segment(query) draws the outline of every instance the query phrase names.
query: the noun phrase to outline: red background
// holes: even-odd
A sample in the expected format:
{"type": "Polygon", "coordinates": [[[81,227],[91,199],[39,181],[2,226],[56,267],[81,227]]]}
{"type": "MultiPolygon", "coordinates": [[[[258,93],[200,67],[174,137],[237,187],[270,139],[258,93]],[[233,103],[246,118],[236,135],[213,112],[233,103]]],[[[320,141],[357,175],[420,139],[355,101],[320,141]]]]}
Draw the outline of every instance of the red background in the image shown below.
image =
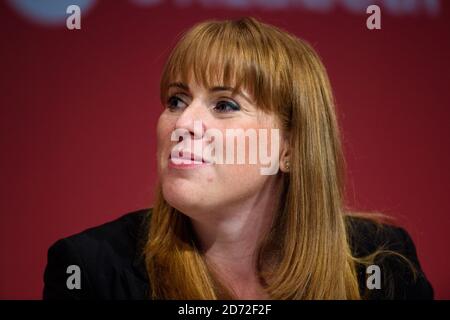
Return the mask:
{"type": "Polygon", "coordinates": [[[329,14],[298,9],[265,10],[256,8],[244,10],[205,7],[197,4],[181,9],[170,2],[146,8],[124,1],[98,2],[82,20],[82,30],[71,31],[62,26],[43,26],[28,21],[4,3],[0,4],[1,79],[0,112],[1,179],[0,202],[0,299],[40,298],[43,284],[42,275],[45,266],[47,249],[57,239],[110,220],[130,211],[151,206],[156,179],[155,152],[155,125],[161,108],[158,98],[159,76],[165,59],[178,34],[195,23],[210,18],[228,18],[251,15],[290,31],[312,43],[322,57],[330,76],[335,93],[349,169],[348,203],[352,208],[381,211],[398,218],[398,222],[407,228],[415,241],[424,270],[434,287],[437,299],[450,298],[449,219],[449,180],[450,32],[450,2],[442,1],[439,15],[431,16],[423,12],[401,15],[385,14],[382,6],[382,30],[370,31],[365,27],[366,13],[355,14],[338,5],[329,14]]]}

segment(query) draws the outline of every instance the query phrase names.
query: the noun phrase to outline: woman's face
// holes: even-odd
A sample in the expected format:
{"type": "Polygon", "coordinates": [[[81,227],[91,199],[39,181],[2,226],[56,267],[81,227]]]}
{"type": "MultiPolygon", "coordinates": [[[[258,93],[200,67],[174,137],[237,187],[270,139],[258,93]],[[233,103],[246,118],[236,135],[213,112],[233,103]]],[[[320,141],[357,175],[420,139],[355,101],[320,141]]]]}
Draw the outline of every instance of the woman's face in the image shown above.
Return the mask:
{"type": "Polygon", "coordinates": [[[205,88],[192,81],[188,83],[175,82],[168,87],[166,108],[160,116],[157,127],[158,156],[158,171],[164,197],[171,206],[190,216],[243,205],[253,199],[258,199],[258,195],[275,185],[280,178],[278,163],[287,146],[280,130],[272,130],[280,128],[275,116],[261,112],[253,102],[252,98],[244,91],[236,94],[224,87],[205,88]],[[238,140],[244,141],[243,154],[238,152],[238,140]],[[266,154],[265,162],[261,156],[266,154]],[[267,169],[271,166],[272,170],[267,169]]]}

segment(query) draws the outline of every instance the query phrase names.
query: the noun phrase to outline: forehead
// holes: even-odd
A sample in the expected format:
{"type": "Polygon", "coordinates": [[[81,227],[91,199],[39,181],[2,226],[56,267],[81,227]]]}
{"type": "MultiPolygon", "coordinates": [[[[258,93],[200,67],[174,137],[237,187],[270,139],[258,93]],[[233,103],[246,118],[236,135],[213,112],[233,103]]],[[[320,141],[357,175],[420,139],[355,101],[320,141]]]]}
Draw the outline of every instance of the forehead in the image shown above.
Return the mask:
{"type": "Polygon", "coordinates": [[[235,95],[243,95],[247,99],[253,101],[248,91],[244,88],[239,88],[222,84],[223,85],[214,85],[206,87],[202,84],[197,83],[199,82],[191,80],[191,81],[187,83],[180,81],[171,82],[167,85],[168,89],[172,88],[179,89],[190,92],[197,91],[203,91],[211,93],[226,91],[231,93],[235,95]]]}
{"type": "MultiPolygon", "coordinates": [[[[231,89],[244,90],[245,76],[244,74],[236,72],[231,75],[229,70],[227,75],[220,65],[217,65],[207,73],[203,71],[193,70],[191,69],[186,71],[181,65],[178,70],[174,70],[169,74],[167,74],[163,85],[168,87],[177,85],[181,88],[183,86],[193,89],[202,89],[221,88],[219,87],[231,89]]],[[[247,88],[245,91],[249,91],[247,88]]]]}

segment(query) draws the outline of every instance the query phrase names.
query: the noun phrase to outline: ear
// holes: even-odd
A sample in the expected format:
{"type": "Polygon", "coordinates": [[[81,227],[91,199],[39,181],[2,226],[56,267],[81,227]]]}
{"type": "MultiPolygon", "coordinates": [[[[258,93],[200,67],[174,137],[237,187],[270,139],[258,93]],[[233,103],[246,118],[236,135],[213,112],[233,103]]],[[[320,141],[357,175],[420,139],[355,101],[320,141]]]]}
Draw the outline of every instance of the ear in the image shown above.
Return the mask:
{"type": "Polygon", "coordinates": [[[284,173],[288,173],[290,171],[291,167],[290,156],[291,152],[289,134],[285,133],[284,133],[281,140],[280,145],[280,161],[279,166],[280,170],[284,173]]]}

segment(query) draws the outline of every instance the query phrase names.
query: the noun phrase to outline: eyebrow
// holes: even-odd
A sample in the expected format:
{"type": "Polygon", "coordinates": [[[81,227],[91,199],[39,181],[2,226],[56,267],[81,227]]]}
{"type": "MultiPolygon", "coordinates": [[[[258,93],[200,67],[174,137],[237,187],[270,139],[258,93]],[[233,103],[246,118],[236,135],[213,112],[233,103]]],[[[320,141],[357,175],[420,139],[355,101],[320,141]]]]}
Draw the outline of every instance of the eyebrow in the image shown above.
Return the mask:
{"type": "MultiPolygon", "coordinates": [[[[251,99],[249,97],[239,90],[235,90],[237,89],[232,87],[226,86],[213,86],[215,87],[211,87],[208,91],[210,92],[227,91],[234,93],[235,93],[241,96],[250,103],[252,104],[253,103],[251,99]]],[[[189,86],[181,82],[173,82],[168,85],[168,88],[173,87],[175,87],[186,91],[190,91],[189,86]]]]}

